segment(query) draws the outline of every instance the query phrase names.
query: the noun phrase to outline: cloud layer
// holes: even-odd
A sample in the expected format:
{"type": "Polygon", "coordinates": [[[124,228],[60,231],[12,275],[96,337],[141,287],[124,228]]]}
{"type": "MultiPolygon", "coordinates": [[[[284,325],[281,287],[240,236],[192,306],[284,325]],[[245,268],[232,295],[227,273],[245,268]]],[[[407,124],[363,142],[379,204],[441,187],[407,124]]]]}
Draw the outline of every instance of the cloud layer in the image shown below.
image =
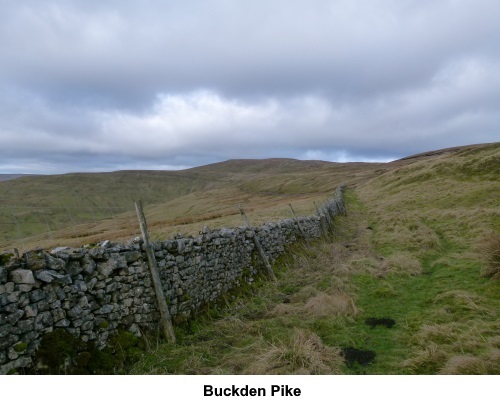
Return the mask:
{"type": "Polygon", "coordinates": [[[0,172],[55,173],[73,171],[188,167],[231,158],[288,157],[333,160],[387,160],[426,150],[463,144],[500,141],[500,108],[500,29],[497,22],[500,4],[494,0],[449,1],[393,0],[363,1],[341,0],[228,2],[223,0],[203,1],[57,1],[40,1],[0,2],[0,141],[3,151],[0,172]]]}

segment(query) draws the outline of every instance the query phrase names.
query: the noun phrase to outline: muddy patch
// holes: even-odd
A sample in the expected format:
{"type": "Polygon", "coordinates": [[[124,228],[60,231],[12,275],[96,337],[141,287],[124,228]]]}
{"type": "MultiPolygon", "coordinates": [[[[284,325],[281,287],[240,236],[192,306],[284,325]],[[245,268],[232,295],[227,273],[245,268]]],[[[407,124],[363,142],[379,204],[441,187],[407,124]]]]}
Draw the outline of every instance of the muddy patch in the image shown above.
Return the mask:
{"type": "Polygon", "coordinates": [[[352,347],[341,348],[341,352],[345,359],[348,367],[353,365],[356,362],[361,365],[367,365],[373,362],[376,356],[375,352],[371,350],[365,350],[359,349],[352,347]]]}
{"type": "Polygon", "coordinates": [[[368,318],[365,320],[365,324],[369,326],[373,329],[377,326],[383,326],[388,328],[392,328],[395,324],[394,320],[390,318],[368,318]]]}

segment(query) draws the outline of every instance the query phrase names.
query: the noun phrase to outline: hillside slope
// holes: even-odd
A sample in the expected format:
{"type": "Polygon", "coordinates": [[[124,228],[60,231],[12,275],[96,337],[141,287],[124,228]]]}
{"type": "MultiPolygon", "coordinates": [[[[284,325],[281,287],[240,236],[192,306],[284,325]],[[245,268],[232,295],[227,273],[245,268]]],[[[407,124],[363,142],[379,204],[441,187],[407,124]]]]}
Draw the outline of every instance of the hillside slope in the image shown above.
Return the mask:
{"type": "Polygon", "coordinates": [[[384,164],[384,172],[372,179],[352,186],[348,196],[348,216],[337,221],[335,239],[304,246],[298,245],[274,265],[279,280],[276,284],[263,283],[248,287],[248,291],[230,297],[207,315],[177,328],[178,345],[157,344],[132,366],[131,372],[141,374],[458,374],[500,374],[500,294],[498,250],[500,246],[500,220],[499,193],[500,144],[466,147],[409,160],[402,166],[384,164]]]}
{"type": "MultiPolygon", "coordinates": [[[[76,246],[108,239],[125,240],[137,235],[138,231],[133,202],[139,199],[143,201],[154,238],[165,238],[177,233],[195,234],[204,226],[216,227],[241,225],[238,209],[239,204],[245,208],[253,224],[291,216],[288,204],[292,203],[297,215],[308,215],[315,211],[314,203],[323,201],[341,182],[355,188],[374,178],[421,163],[425,165],[455,153],[469,153],[489,145],[474,145],[425,153],[389,163],[337,163],[288,159],[232,160],[180,171],[123,171],[108,173],[78,173],[48,176],[28,176],[0,183],[0,249],[15,247],[25,250],[38,246],[47,248],[64,245],[76,246]]],[[[404,170],[399,176],[406,176],[404,170]]]]}
{"type": "Polygon", "coordinates": [[[205,224],[212,227],[240,225],[241,221],[235,214],[241,203],[249,213],[251,220],[262,221],[290,216],[288,204],[293,202],[298,214],[314,212],[314,200],[323,201],[342,181],[355,182],[374,175],[370,164],[336,164],[327,162],[301,161],[290,159],[269,159],[265,160],[235,160],[179,171],[124,171],[108,173],[78,173],[52,176],[26,177],[0,183],[0,222],[4,225],[0,230],[0,248],[14,246],[24,249],[40,246],[48,248],[59,245],[77,246],[86,243],[109,239],[120,240],[132,238],[138,231],[133,201],[143,200],[154,237],[166,237],[177,232],[197,233],[205,224]]]}

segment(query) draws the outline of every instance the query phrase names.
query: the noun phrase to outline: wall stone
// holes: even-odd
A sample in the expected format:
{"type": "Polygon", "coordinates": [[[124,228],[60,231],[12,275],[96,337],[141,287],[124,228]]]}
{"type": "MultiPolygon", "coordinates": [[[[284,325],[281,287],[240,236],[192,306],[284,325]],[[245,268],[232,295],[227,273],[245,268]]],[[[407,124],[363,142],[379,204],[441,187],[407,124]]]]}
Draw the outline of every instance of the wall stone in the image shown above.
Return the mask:
{"type": "MultiPolygon", "coordinates": [[[[0,374],[5,374],[15,367],[29,367],[43,336],[59,327],[85,342],[94,341],[99,349],[104,347],[110,335],[120,327],[137,334],[143,329],[157,328],[159,316],[145,251],[141,240],[137,238],[127,244],[106,242],[95,248],[56,248],[49,253],[40,249],[26,253],[20,258],[16,251],[0,253],[0,374]]],[[[256,228],[224,228],[212,231],[206,226],[197,237],[182,237],[153,243],[163,288],[170,312],[174,318],[187,319],[231,289],[245,283],[251,283],[262,267],[252,236],[256,233],[271,264],[285,251],[285,247],[303,237],[294,219],[287,219],[274,223],[268,223],[256,228]]],[[[323,206],[318,215],[298,218],[307,238],[320,238],[323,225],[344,211],[343,187],[339,187],[333,195],[323,206]]]]}

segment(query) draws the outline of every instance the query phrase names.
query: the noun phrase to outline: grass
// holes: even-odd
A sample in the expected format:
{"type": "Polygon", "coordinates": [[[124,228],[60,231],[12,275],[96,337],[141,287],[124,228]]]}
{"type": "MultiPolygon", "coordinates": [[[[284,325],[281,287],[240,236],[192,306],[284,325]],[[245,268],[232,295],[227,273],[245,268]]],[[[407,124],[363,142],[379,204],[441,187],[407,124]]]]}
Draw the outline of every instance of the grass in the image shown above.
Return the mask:
{"type": "Polygon", "coordinates": [[[291,217],[288,204],[292,203],[297,215],[309,215],[315,212],[314,201],[323,202],[342,181],[352,184],[375,175],[372,169],[380,164],[347,163],[342,164],[314,161],[299,161],[291,159],[267,159],[263,160],[235,160],[176,172],[162,171],[127,171],[108,173],[84,173],[49,176],[28,176],[0,183],[0,250],[16,247],[24,251],[38,246],[48,249],[58,246],[74,246],[106,240],[126,241],[139,234],[134,205],[134,201],[141,199],[144,204],[150,232],[154,239],[164,239],[176,234],[197,234],[206,225],[213,229],[223,227],[242,226],[238,208],[241,203],[253,225],[291,217]]]}
{"type": "MultiPolygon", "coordinates": [[[[330,165],[319,162],[299,163],[287,160],[257,161],[233,161],[189,171],[198,180],[217,178],[221,183],[207,181],[203,190],[193,189],[168,201],[150,206],[147,214],[155,237],[165,237],[170,232],[195,233],[205,225],[213,228],[242,225],[234,206],[243,202],[252,224],[290,216],[288,203],[292,202],[299,216],[314,212],[314,200],[319,201],[343,181],[348,181],[348,216],[336,220],[335,239],[294,246],[272,265],[279,280],[275,283],[258,281],[241,291],[233,291],[197,318],[175,329],[179,342],[175,346],[158,341],[129,371],[136,374],[499,374],[500,343],[500,285],[498,281],[498,253],[500,226],[499,189],[500,143],[459,148],[387,164],[330,165]],[[371,363],[346,362],[343,353],[360,351],[374,352],[375,358],[371,363]],[[366,320],[372,318],[393,321],[393,327],[368,325],[366,320]]],[[[128,223],[135,223],[133,213],[124,212],[112,221],[99,221],[93,229],[88,224],[76,229],[89,233],[87,239],[131,237],[128,223]]]]}
{"type": "Polygon", "coordinates": [[[348,216],[337,223],[336,241],[314,243],[310,248],[297,246],[275,264],[278,283],[253,285],[250,295],[238,296],[217,311],[215,318],[204,318],[193,321],[189,333],[183,334],[177,346],[161,344],[134,366],[132,373],[276,374],[499,374],[500,333],[499,310],[500,285],[495,277],[497,268],[498,200],[494,190],[498,183],[489,171],[497,171],[497,166],[490,163],[497,158],[499,148],[497,144],[478,150],[461,151],[429,157],[426,163],[410,161],[405,167],[388,170],[371,180],[357,184],[348,195],[348,216]],[[344,360],[343,355],[349,348],[375,352],[374,361],[364,365],[344,360]],[[391,328],[366,324],[369,318],[382,318],[395,322],[391,328]],[[473,165],[466,162],[472,155],[475,159],[473,165]],[[458,174],[446,168],[454,167],[458,174]]]}
{"type": "MultiPolygon", "coordinates": [[[[490,163],[498,161],[499,151],[498,144],[479,151],[464,151],[448,156],[438,156],[427,164],[412,164],[401,170],[395,170],[369,182],[359,188],[359,197],[365,205],[368,216],[373,223],[373,242],[375,249],[389,258],[403,254],[411,259],[417,271],[410,272],[410,277],[402,277],[397,274],[383,276],[383,284],[368,275],[359,275],[356,283],[363,293],[359,295],[358,306],[366,309],[376,307],[395,319],[402,327],[397,334],[398,343],[392,349],[400,347],[402,355],[395,366],[396,373],[498,373],[498,369],[493,366],[497,348],[494,343],[500,334],[498,303],[500,292],[498,283],[484,276],[494,277],[497,264],[495,238],[499,228],[498,181],[495,181],[499,166],[490,163]],[[474,162],[468,161],[473,153],[474,162]]],[[[403,267],[410,270],[413,266],[406,263],[403,267]]]]}
{"type": "Polygon", "coordinates": [[[332,258],[329,244],[322,242],[313,247],[297,245],[288,255],[275,264],[278,282],[274,284],[260,281],[245,293],[239,294],[214,312],[191,322],[189,328],[178,331],[179,337],[178,345],[161,344],[133,368],[131,373],[233,374],[340,374],[345,366],[339,347],[325,343],[315,330],[315,321],[336,319],[340,322],[348,322],[357,312],[352,299],[334,273],[335,263],[332,258]]]}

